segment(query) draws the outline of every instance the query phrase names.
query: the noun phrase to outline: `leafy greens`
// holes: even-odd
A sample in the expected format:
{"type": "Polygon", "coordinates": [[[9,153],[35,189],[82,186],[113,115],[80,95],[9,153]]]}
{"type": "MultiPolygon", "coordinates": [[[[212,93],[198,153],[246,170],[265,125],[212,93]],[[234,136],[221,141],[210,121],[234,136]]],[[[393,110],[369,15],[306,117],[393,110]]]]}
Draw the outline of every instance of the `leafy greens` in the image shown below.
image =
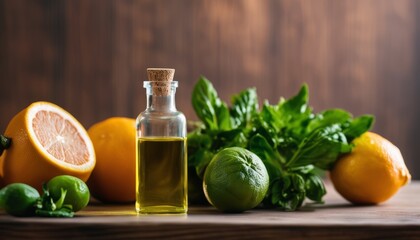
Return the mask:
{"type": "Polygon", "coordinates": [[[59,218],[63,217],[70,218],[74,216],[74,213],[72,205],[64,204],[64,201],[67,194],[67,190],[61,189],[61,193],[60,197],[56,202],[51,195],[47,186],[47,184],[43,184],[43,194],[38,200],[35,206],[36,208],[35,213],[37,216],[48,217],[55,217],[59,218]]]}
{"type": "Polygon", "coordinates": [[[202,124],[193,131],[188,134],[188,163],[190,168],[194,168],[197,175],[202,178],[206,167],[217,152],[227,147],[235,146],[244,147],[258,155],[266,166],[270,179],[270,188],[262,204],[266,207],[273,207],[288,211],[292,211],[300,208],[306,198],[321,204],[326,191],[319,170],[329,170],[340,155],[348,153],[352,150],[351,141],[371,128],[375,117],[369,115],[365,115],[355,118],[349,113],[341,109],[331,109],[318,113],[314,113],[308,104],[309,96],[308,87],[305,83],[296,95],[288,100],[281,98],[278,104],[271,105],[266,101],[259,111],[257,92],[255,88],[246,89],[231,97],[231,107],[219,98],[211,82],[202,76],[195,85],[192,95],[192,101],[193,107],[202,124]]]}

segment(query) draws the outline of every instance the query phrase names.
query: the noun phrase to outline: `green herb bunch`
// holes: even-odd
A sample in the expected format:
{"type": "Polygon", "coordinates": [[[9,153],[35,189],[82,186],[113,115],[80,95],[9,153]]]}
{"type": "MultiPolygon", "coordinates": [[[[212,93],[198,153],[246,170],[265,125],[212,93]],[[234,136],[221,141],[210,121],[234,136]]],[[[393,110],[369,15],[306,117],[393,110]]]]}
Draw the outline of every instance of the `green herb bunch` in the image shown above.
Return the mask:
{"type": "Polygon", "coordinates": [[[348,112],[341,109],[330,109],[316,114],[308,104],[308,86],[304,84],[296,96],[289,99],[280,98],[279,104],[271,105],[266,101],[259,110],[257,93],[255,88],[246,89],[231,97],[231,102],[230,106],[219,98],[217,93],[210,81],[202,76],[195,85],[192,95],[192,102],[194,110],[201,121],[188,135],[188,164],[190,169],[194,169],[198,177],[202,179],[205,169],[215,154],[222,149],[233,146],[246,148],[260,157],[268,171],[270,179],[270,184],[268,192],[263,202],[264,207],[293,211],[301,207],[306,198],[317,203],[323,203],[322,199],[326,192],[322,178],[322,172],[331,168],[340,155],[351,152],[352,147],[351,141],[370,129],[373,124],[374,116],[365,115],[355,118],[348,112]]]}

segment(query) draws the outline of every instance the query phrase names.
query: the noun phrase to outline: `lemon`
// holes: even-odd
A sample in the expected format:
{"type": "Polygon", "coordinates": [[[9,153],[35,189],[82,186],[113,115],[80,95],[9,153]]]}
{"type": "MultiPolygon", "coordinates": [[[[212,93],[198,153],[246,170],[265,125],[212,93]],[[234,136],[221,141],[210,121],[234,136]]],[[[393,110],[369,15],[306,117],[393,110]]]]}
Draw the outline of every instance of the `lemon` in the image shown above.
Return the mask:
{"type": "Polygon", "coordinates": [[[47,187],[54,201],[57,201],[61,196],[61,188],[67,191],[63,204],[72,205],[72,211],[76,212],[86,207],[88,203],[90,198],[90,194],[88,186],[80,179],[73,176],[65,175],[60,175],[62,176],[57,176],[53,178],[47,183],[47,187]]]}
{"type": "Polygon", "coordinates": [[[242,212],[253,208],[260,204],[267,192],[269,185],[269,175],[263,163],[259,157],[253,153],[243,148],[237,147],[230,147],[222,150],[216,154],[209,164],[205,171],[203,185],[203,190],[208,201],[214,206],[220,210],[226,212],[242,212]]]}
{"type": "Polygon", "coordinates": [[[330,173],[330,177],[335,188],[344,198],[353,203],[358,204],[377,204],[386,201],[396,193],[399,189],[410,181],[411,176],[404,162],[403,156],[398,148],[386,139],[379,135],[371,132],[366,132],[353,142],[355,146],[352,152],[341,157],[336,163],[330,173]]]}

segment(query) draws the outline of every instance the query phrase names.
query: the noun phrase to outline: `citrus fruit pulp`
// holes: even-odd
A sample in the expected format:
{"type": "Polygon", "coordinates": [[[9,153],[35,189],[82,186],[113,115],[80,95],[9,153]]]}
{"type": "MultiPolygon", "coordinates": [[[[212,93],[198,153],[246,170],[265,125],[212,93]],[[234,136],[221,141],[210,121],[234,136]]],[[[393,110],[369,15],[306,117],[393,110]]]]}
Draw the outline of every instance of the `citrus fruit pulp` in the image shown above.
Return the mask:
{"type": "Polygon", "coordinates": [[[269,178],[268,173],[263,163],[259,157],[253,153],[243,148],[235,147],[226,148],[217,153],[206,168],[204,176],[203,189],[206,197],[211,204],[220,210],[226,212],[242,212],[256,207],[264,198],[269,186],[269,178]]]}
{"type": "Polygon", "coordinates": [[[68,112],[54,104],[47,102],[35,102],[16,115],[9,123],[5,132],[5,136],[11,138],[12,142],[9,148],[5,150],[0,159],[1,173],[4,184],[18,182],[25,183],[34,187],[40,191],[42,190],[42,184],[46,182],[54,176],[67,174],[75,176],[86,182],[95,164],[95,155],[92,143],[86,131],[80,123],[68,112]]]}
{"type": "Polygon", "coordinates": [[[394,195],[399,189],[410,181],[411,176],[404,162],[404,160],[399,149],[386,139],[379,135],[371,132],[367,132],[357,138],[352,142],[355,146],[352,152],[341,157],[336,163],[331,171],[330,177],[335,188],[344,198],[353,203],[358,204],[377,204],[385,201],[394,195]]]}
{"type": "Polygon", "coordinates": [[[97,199],[104,202],[135,202],[135,191],[136,155],[136,124],[135,119],[120,117],[112,117],[95,124],[88,129],[88,133],[94,146],[96,155],[96,165],[87,183],[93,196],[97,199]]]}

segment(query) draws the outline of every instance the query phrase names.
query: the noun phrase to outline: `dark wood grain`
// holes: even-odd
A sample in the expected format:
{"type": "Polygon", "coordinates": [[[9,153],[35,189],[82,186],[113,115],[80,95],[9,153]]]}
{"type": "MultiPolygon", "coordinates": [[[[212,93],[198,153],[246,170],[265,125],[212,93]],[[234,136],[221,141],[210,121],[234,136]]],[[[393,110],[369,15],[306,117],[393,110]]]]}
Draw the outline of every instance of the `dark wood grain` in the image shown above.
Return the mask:
{"type": "Polygon", "coordinates": [[[135,117],[145,108],[145,94],[141,83],[146,77],[146,67],[176,67],[176,79],[180,81],[177,97],[177,105],[189,119],[196,119],[190,101],[192,86],[201,74],[211,79],[223,100],[246,87],[256,86],[260,98],[275,102],[282,96],[289,97],[296,93],[302,83],[309,83],[311,103],[316,111],[337,107],[344,108],[356,114],[370,113],[376,116],[375,131],[388,138],[400,147],[414,178],[420,178],[420,165],[416,163],[418,143],[420,114],[419,76],[420,52],[419,48],[420,30],[417,23],[420,18],[420,2],[413,0],[385,1],[363,0],[319,0],[313,1],[297,0],[205,0],[201,1],[189,0],[166,1],[160,0],[92,0],[88,1],[42,0],[0,0],[0,129],[5,129],[9,120],[19,111],[34,101],[43,100],[54,102],[71,112],[85,127],[111,116],[135,117]]]}
{"type": "Polygon", "coordinates": [[[348,203],[337,194],[328,183],[328,193],[325,199],[325,205],[315,205],[307,204],[298,212],[286,212],[258,209],[239,214],[224,214],[211,207],[191,206],[188,215],[177,216],[163,215],[157,215],[137,216],[134,210],[134,204],[128,205],[113,205],[91,204],[85,209],[77,213],[73,219],[29,218],[19,218],[10,216],[0,211],[0,236],[4,239],[62,239],[66,238],[89,239],[233,239],[379,239],[418,239],[420,232],[420,182],[413,182],[384,204],[375,206],[354,206],[348,203]]]}

